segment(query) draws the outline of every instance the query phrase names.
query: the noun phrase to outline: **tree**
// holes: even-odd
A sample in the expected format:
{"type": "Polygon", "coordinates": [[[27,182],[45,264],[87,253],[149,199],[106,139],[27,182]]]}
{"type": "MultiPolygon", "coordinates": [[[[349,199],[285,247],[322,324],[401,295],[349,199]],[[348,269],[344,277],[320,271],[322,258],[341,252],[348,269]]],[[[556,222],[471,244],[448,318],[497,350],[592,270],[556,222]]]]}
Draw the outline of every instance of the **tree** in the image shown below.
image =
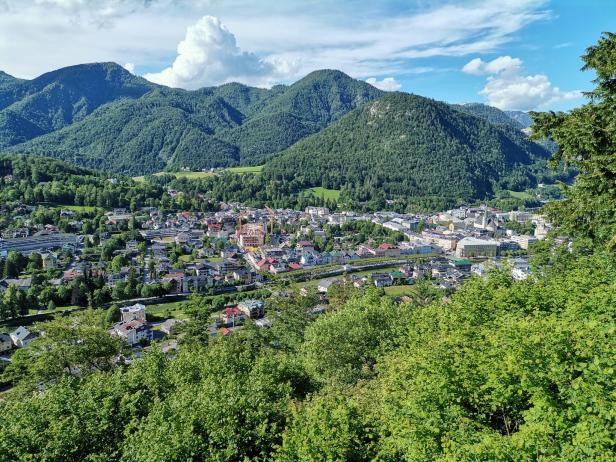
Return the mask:
{"type": "Polygon", "coordinates": [[[25,267],[26,261],[25,257],[19,252],[10,251],[5,261],[5,277],[12,278],[18,277],[25,267]]]}
{"type": "Polygon", "coordinates": [[[109,326],[119,321],[121,316],[120,310],[118,306],[119,305],[113,304],[106,310],[105,319],[105,323],[109,326]]]}
{"type": "Polygon", "coordinates": [[[565,201],[555,202],[546,207],[549,217],[569,235],[581,240],[581,244],[587,246],[606,245],[610,248],[616,247],[616,188],[616,164],[614,156],[616,149],[616,85],[616,33],[604,33],[598,43],[588,49],[582,58],[584,62],[583,70],[593,70],[596,74],[596,88],[587,94],[590,100],[588,103],[567,113],[531,113],[534,120],[533,133],[534,138],[550,138],[559,146],[552,162],[556,165],[561,162],[572,165],[579,171],[574,186],[564,188],[566,197],[565,201]]]}
{"type": "Polygon", "coordinates": [[[123,345],[120,339],[111,335],[106,329],[103,320],[103,313],[88,310],[80,314],[65,318],[59,317],[35,327],[45,333],[27,347],[19,350],[13,356],[9,371],[16,380],[35,384],[43,382],[55,381],[66,375],[80,377],[98,371],[108,371],[112,369],[115,356],[120,353],[123,345]]]}

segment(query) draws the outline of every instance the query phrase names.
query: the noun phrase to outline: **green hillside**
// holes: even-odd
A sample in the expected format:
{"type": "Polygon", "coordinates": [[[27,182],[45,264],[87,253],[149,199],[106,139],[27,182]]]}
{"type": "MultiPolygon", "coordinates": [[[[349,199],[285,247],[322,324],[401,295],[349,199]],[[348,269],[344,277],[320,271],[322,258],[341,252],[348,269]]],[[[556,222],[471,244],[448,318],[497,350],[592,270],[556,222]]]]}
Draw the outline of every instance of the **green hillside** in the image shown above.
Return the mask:
{"type": "Polygon", "coordinates": [[[550,156],[548,152],[528,139],[519,131],[505,126],[495,126],[482,119],[459,112],[446,104],[410,94],[393,93],[354,111],[321,132],[299,142],[265,165],[263,173],[266,179],[291,183],[293,191],[318,186],[330,189],[342,189],[342,196],[357,201],[372,201],[381,202],[387,199],[413,200],[428,206],[450,204],[490,196],[496,184],[517,190],[536,182],[527,166],[550,156]]]}
{"type": "MultiPolygon", "coordinates": [[[[339,71],[315,71],[291,86],[277,86],[269,90],[254,88],[235,83],[192,91],[154,87],[147,93],[107,104],[85,117],[73,116],[73,124],[49,133],[52,127],[28,124],[19,111],[10,112],[10,116],[0,128],[6,146],[18,144],[9,149],[15,152],[56,157],[92,167],[136,175],[152,173],[165,169],[178,170],[186,168],[191,170],[242,165],[255,165],[288,147],[300,139],[320,130],[333,121],[367,101],[380,97],[384,93],[364,82],[355,80],[339,71]]],[[[12,105],[13,109],[25,103],[20,101],[12,105]]]]}
{"type": "Polygon", "coordinates": [[[0,147],[10,146],[59,129],[82,119],[105,103],[123,98],[137,98],[157,86],[130,73],[116,63],[95,63],[73,66],[46,73],[33,80],[17,80],[4,73],[0,78],[0,147]]]}

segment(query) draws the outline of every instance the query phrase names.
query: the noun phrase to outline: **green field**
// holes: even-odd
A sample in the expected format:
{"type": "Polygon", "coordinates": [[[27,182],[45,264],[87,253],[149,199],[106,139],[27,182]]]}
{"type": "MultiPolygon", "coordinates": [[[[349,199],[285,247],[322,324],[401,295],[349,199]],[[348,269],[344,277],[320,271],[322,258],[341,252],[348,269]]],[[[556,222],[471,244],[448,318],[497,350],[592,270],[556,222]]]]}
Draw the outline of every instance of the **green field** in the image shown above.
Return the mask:
{"type": "Polygon", "coordinates": [[[184,320],[188,319],[188,315],[185,313],[184,309],[187,303],[186,301],[175,302],[149,305],[146,306],[146,313],[160,318],[164,318],[168,316],[178,319],[184,320]]]}
{"type": "Polygon", "coordinates": [[[263,167],[264,166],[261,165],[257,166],[250,166],[234,167],[223,170],[225,172],[241,174],[242,173],[252,173],[256,174],[261,172],[263,167]]]}
{"type": "MultiPolygon", "coordinates": [[[[261,172],[263,166],[243,166],[239,167],[233,167],[224,169],[218,172],[213,172],[205,171],[207,172],[198,171],[194,172],[190,171],[172,172],[160,172],[153,174],[156,176],[160,176],[165,174],[169,174],[173,175],[177,178],[200,179],[212,176],[222,172],[234,173],[235,174],[250,173],[255,174],[261,172]]],[[[145,180],[145,176],[137,176],[132,179],[140,182],[145,180]]]]}
{"type": "Polygon", "coordinates": [[[81,213],[88,213],[95,212],[97,209],[102,210],[104,209],[101,207],[90,206],[76,205],[68,205],[46,202],[41,202],[36,205],[43,206],[47,208],[59,209],[70,210],[74,212],[81,213]]]}
{"type": "Polygon", "coordinates": [[[414,289],[413,286],[407,285],[401,285],[397,286],[393,286],[385,287],[384,290],[387,295],[394,296],[399,296],[410,295],[412,294],[414,289]]]}
{"type": "Polygon", "coordinates": [[[525,191],[521,191],[521,192],[510,190],[506,190],[512,197],[517,199],[526,200],[534,199],[534,196],[529,193],[525,191]]]}
{"type": "Polygon", "coordinates": [[[308,193],[318,197],[321,197],[327,200],[339,200],[340,194],[340,190],[328,189],[321,187],[315,187],[304,190],[305,193],[308,193]]]}
{"type": "Polygon", "coordinates": [[[84,212],[88,213],[96,211],[97,207],[91,206],[71,205],[67,205],[69,206],[62,206],[62,208],[76,212],[84,212]]]}

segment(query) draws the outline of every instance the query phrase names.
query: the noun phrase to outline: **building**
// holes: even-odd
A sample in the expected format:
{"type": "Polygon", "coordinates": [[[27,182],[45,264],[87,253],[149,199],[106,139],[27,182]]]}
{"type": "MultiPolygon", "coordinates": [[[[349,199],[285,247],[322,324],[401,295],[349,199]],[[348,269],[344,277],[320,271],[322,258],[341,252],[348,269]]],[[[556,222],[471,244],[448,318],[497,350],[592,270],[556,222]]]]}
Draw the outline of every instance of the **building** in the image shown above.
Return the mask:
{"type": "Polygon", "coordinates": [[[42,254],[41,255],[42,259],[43,269],[47,270],[48,269],[54,269],[58,267],[58,259],[56,254],[52,253],[44,253],[42,254]]]}
{"type": "Polygon", "coordinates": [[[492,257],[498,255],[499,245],[497,241],[489,239],[482,239],[469,237],[465,237],[457,243],[456,252],[457,257],[462,257],[466,258],[473,257],[492,257]]]}
{"type": "Polygon", "coordinates": [[[0,333],[0,354],[5,353],[9,351],[13,348],[13,342],[10,335],[6,333],[0,333]]]}
{"type": "Polygon", "coordinates": [[[231,306],[233,307],[228,307],[223,310],[222,315],[222,322],[227,325],[235,326],[236,323],[244,320],[245,316],[243,312],[236,306],[231,306]]]}
{"type": "Polygon", "coordinates": [[[538,241],[538,238],[533,236],[527,235],[520,235],[518,236],[511,236],[511,241],[516,242],[519,246],[520,248],[524,250],[528,250],[529,246],[538,241]]]}
{"type": "Polygon", "coordinates": [[[134,319],[125,323],[124,321],[115,324],[112,333],[113,333],[121,338],[130,345],[135,345],[143,341],[151,341],[153,337],[153,333],[146,321],[138,319],[134,319]]]}
{"type": "Polygon", "coordinates": [[[134,320],[139,320],[146,321],[146,317],[145,306],[142,304],[136,304],[132,306],[120,308],[122,322],[128,322],[134,320]]]}
{"type": "Polygon", "coordinates": [[[257,223],[250,223],[241,226],[241,228],[238,233],[238,244],[241,248],[256,247],[261,247],[265,242],[265,232],[264,225],[257,223]]]}
{"type": "Polygon", "coordinates": [[[327,293],[332,286],[341,284],[342,283],[338,280],[334,278],[329,278],[331,279],[325,279],[320,281],[317,287],[317,292],[324,294],[327,293]]]}
{"type": "Polygon", "coordinates": [[[380,288],[390,286],[394,283],[390,275],[385,273],[372,273],[371,277],[375,286],[380,288]]]}
{"type": "Polygon", "coordinates": [[[261,300],[252,299],[248,299],[240,302],[237,307],[246,317],[254,319],[263,317],[265,314],[265,302],[261,300]]]}
{"type": "Polygon", "coordinates": [[[160,331],[168,335],[173,335],[177,332],[177,328],[181,323],[182,322],[178,320],[173,318],[172,318],[165,320],[160,326],[160,331]]]}
{"type": "Polygon", "coordinates": [[[422,231],[422,237],[427,240],[431,243],[436,245],[446,251],[452,251],[456,249],[457,244],[459,240],[459,236],[455,234],[447,234],[434,231],[422,231]]]}
{"type": "Polygon", "coordinates": [[[10,333],[10,337],[14,346],[18,348],[22,348],[26,347],[34,340],[39,336],[29,331],[26,327],[20,326],[14,331],[10,333]]]}
{"type": "Polygon", "coordinates": [[[11,251],[15,251],[25,253],[29,253],[33,251],[40,251],[63,247],[68,245],[75,246],[77,243],[77,236],[74,234],[58,233],[43,233],[37,235],[14,239],[0,239],[0,255],[5,255],[11,251]]]}

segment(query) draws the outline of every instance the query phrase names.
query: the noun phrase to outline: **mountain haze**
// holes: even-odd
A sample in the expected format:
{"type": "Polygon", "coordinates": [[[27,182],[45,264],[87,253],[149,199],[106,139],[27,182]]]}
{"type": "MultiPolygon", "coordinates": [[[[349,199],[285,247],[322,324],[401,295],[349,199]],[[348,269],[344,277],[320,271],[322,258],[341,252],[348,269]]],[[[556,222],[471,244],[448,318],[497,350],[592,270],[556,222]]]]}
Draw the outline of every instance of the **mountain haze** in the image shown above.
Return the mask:
{"type": "Polygon", "coordinates": [[[520,130],[526,127],[516,119],[512,117],[506,112],[492,106],[480,103],[467,103],[465,104],[454,104],[452,107],[462,112],[482,118],[495,125],[504,125],[514,129],[520,130]]]}

